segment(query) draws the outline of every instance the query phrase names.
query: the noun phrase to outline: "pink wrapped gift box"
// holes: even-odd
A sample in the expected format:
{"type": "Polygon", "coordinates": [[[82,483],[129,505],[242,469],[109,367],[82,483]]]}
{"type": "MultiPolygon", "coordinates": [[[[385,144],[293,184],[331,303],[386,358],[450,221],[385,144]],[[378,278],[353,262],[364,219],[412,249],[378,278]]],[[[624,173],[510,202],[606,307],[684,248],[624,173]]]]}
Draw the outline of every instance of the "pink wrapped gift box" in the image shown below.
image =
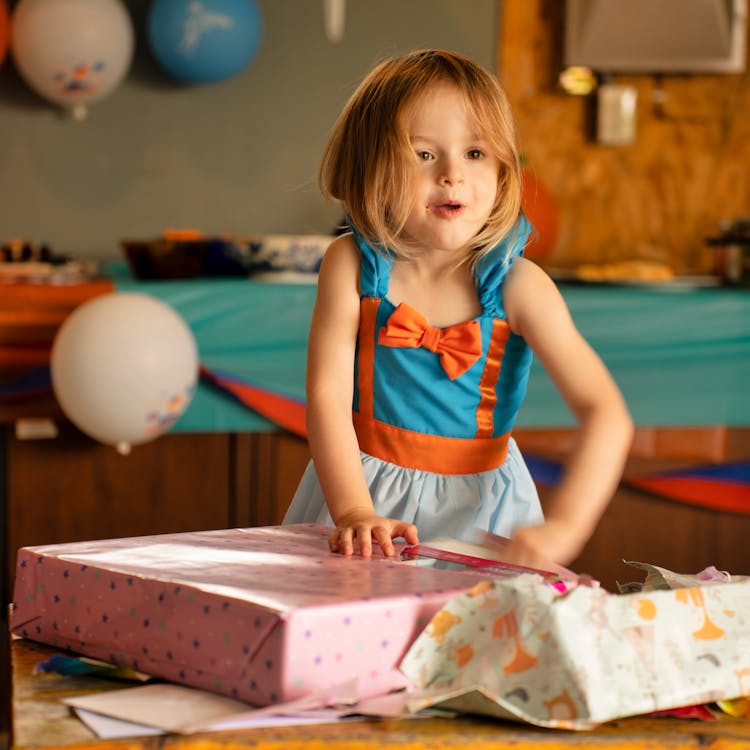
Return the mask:
{"type": "Polygon", "coordinates": [[[307,524],[287,526],[210,531],[29,547],[19,550],[10,627],[15,634],[142,671],[157,677],[231,696],[259,706],[286,701],[357,678],[358,698],[376,695],[409,684],[397,665],[416,636],[446,601],[476,584],[482,573],[421,568],[395,559],[348,557],[331,554],[327,547],[328,527],[307,524]]]}

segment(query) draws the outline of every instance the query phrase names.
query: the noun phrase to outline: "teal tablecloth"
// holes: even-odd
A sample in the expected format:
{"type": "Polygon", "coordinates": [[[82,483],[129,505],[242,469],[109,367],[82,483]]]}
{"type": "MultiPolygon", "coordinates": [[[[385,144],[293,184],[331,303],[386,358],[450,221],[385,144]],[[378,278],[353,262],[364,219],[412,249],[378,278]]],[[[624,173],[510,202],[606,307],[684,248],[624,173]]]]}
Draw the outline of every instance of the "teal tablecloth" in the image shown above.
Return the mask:
{"type": "MultiPolygon", "coordinates": [[[[562,286],[562,291],[578,327],[607,364],[623,392],[638,426],[750,425],[750,291],[718,288],[668,291],[635,287],[562,286]]],[[[316,289],[313,285],[271,284],[239,278],[154,282],[135,281],[119,268],[108,269],[118,291],[138,291],[154,295],[173,306],[186,320],[196,337],[203,365],[293,397],[303,398],[306,341],[316,289]]],[[[270,430],[273,425],[228,396],[201,384],[193,401],[173,430],[187,432],[270,430]]],[[[573,425],[574,421],[542,367],[535,363],[517,425],[524,427],[553,427],[573,425]]]]}

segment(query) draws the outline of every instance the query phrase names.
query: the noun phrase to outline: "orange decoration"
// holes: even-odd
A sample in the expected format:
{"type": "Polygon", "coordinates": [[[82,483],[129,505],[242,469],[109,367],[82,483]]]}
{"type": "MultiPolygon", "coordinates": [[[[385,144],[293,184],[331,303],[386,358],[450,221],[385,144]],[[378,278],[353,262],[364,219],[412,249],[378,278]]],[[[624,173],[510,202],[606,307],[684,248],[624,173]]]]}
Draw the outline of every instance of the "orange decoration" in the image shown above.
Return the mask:
{"type": "Polygon", "coordinates": [[[493,629],[492,634],[493,638],[501,638],[505,637],[510,638],[516,638],[518,631],[517,624],[514,613],[511,611],[503,614],[498,617],[493,624],[493,629]]]}
{"type": "Polygon", "coordinates": [[[205,236],[201,230],[190,228],[186,228],[182,229],[178,228],[167,228],[163,231],[162,238],[166,241],[184,242],[197,241],[205,239],[205,236]]]}
{"type": "Polygon", "coordinates": [[[456,662],[457,667],[462,668],[474,657],[474,651],[471,645],[467,644],[458,648],[451,654],[451,658],[456,662]]]}
{"type": "Polygon", "coordinates": [[[516,639],[515,646],[515,652],[512,660],[503,666],[503,673],[507,675],[523,672],[537,665],[538,661],[536,656],[526,651],[521,644],[520,639],[516,639]]]}
{"type": "Polygon", "coordinates": [[[0,0],[0,64],[2,64],[9,46],[10,28],[9,12],[7,2],[7,0],[0,0]]]}
{"type": "Polygon", "coordinates": [[[657,608],[653,601],[648,599],[639,599],[637,602],[637,610],[638,614],[641,618],[649,620],[654,619],[657,613],[657,608]]]}
{"type": "Polygon", "coordinates": [[[432,619],[429,626],[429,634],[440,644],[444,643],[447,633],[457,624],[461,622],[462,618],[454,614],[447,610],[441,610],[432,619]]]}
{"type": "Polygon", "coordinates": [[[464,373],[480,358],[482,351],[481,329],[478,322],[474,320],[462,322],[443,328],[432,327],[423,316],[405,303],[400,303],[379,333],[378,344],[390,347],[418,348],[422,347],[439,355],[441,364],[451,381],[464,373]]]}
{"type": "Polygon", "coordinates": [[[558,208],[554,197],[547,187],[526,167],[522,173],[522,206],[524,213],[535,229],[531,236],[524,254],[526,258],[538,262],[547,257],[554,247],[557,238],[558,224],[558,208]]]}
{"type": "Polygon", "coordinates": [[[549,701],[543,701],[548,709],[550,719],[565,720],[577,718],[578,714],[575,703],[569,694],[567,690],[563,690],[563,692],[553,698],[549,701]]]}

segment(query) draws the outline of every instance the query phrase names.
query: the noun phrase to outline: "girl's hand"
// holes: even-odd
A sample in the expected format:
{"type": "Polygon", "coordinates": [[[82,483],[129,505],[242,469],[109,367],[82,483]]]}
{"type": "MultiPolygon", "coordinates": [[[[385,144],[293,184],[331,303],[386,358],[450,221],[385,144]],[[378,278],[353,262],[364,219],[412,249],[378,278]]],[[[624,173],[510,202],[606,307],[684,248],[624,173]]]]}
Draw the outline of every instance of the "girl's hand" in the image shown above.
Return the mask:
{"type": "Polygon", "coordinates": [[[579,526],[569,521],[550,519],[542,524],[520,528],[513,533],[510,543],[503,550],[503,559],[513,564],[542,569],[551,563],[565,566],[575,559],[580,553],[586,538],[579,526]]]}
{"type": "Polygon", "coordinates": [[[418,544],[418,535],[416,527],[412,524],[399,520],[381,517],[371,511],[365,510],[356,510],[348,513],[338,519],[337,527],[331,534],[329,538],[329,547],[332,552],[336,552],[346,555],[352,555],[355,550],[355,541],[362,557],[371,558],[373,540],[379,545],[384,555],[392,557],[395,553],[392,539],[396,537],[404,537],[409,544],[418,544]]]}

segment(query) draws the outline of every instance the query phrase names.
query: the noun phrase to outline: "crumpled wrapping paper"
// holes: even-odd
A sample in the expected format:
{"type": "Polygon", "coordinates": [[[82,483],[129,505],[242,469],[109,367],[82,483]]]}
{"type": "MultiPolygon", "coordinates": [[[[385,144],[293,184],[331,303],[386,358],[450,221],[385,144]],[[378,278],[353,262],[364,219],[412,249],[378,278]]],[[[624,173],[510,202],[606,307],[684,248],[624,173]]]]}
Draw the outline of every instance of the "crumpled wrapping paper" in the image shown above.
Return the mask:
{"type": "Polygon", "coordinates": [[[563,595],[541,584],[537,575],[523,575],[514,579],[483,582],[447,603],[414,642],[399,666],[416,685],[406,701],[410,712],[437,705],[456,710],[490,715],[546,727],[584,730],[616,718],[750,695],[750,582],[708,583],[702,580],[689,587],[618,594],[582,585],[563,595]]]}
{"type": "Polygon", "coordinates": [[[680,574],[652,564],[632,561],[623,561],[628,565],[646,572],[644,582],[629,582],[618,585],[620,593],[631,593],[643,591],[673,589],[705,585],[713,583],[721,583],[750,581],[750,577],[746,576],[732,575],[725,571],[721,571],[713,566],[708,567],[696,574],[680,574]]]}

